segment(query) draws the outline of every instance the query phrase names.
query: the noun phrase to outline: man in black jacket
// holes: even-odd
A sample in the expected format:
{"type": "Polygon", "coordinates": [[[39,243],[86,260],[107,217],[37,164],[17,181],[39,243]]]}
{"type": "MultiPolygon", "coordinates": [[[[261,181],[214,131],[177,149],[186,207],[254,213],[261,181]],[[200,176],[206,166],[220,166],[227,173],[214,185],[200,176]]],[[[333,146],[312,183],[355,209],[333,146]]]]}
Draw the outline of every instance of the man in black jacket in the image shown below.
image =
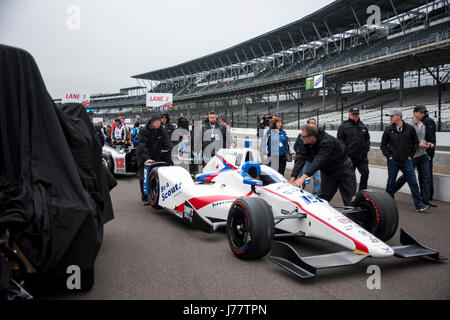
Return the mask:
{"type": "Polygon", "coordinates": [[[406,179],[410,189],[414,203],[416,207],[416,211],[423,212],[430,206],[423,204],[414,170],[412,159],[415,153],[419,143],[416,131],[413,127],[402,120],[402,114],[401,110],[395,109],[386,115],[390,116],[391,125],[385,128],[380,147],[387,159],[388,175],[386,190],[394,199],[396,184],[396,179],[399,171],[401,171],[406,179]]]}
{"type": "Polygon", "coordinates": [[[228,132],[227,128],[218,123],[217,119],[217,115],[214,111],[210,111],[208,115],[208,121],[203,124],[202,129],[202,152],[205,164],[207,163],[209,158],[214,156],[216,151],[222,148],[228,148],[231,143],[230,133],[228,132]]]}
{"type": "Polygon", "coordinates": [[[155,114],[151,118],[145,127],[140,130],[140,139],[137,152],[138,168],[139,179],[141,191],[141,196],[144,206],[149,204],[147,196],[143,193],[144,171],[144,166],[153,162],[162,161],[162,151],[170,153],[172,145],[169,137],[166,131],[161,128],[161,120],[160,116],[155,114]]]}
{"type": "Polygon", "coordinates": [[[359,190],[367,189],[367,185],[369,174],[368,160],[367,155],[370,149],[370,137],[368,129],[362,122],[359,117],[359,108],[353,106],[349,111],[349,119],[343,122],[338,129],[337,134],[337,138],[343,145],[346,153],[350,158],[353,164],[354,170],[356,167],[361,175],[359,190]]]}
{"type": "Polygon", "coordinates": [[[306,179],[310,177],[319,169],[321,173],[321,189],[319,197],[330,202],[339,188],[344,205],[348,206],[352,206],[352,198],[355,193],[355,180],[353,166],[350,158],[346,155],[342,144],[335,138],[316,126],[311,124],[305,126],[302,130],[301,137],[305,146],[297,152],[294,167],[291,176],[291,182],[296,186],[301,187],[306,179]],[[309,158],[311,161],[311,165],[300,178],[296,180],[304,164],[309,158]]]}
{"type": "MultiPolygon", "coordinates": [[[[433,178],[433,159],[435,154],[436,138],[436,125],[435,121],[431,118],[429,116],[425,106],[421,105],[416,107],[422,108],[425,112],[425,116],[422,122],[426,126],[425,140],[429,143],[429,147],[426,151],[430,159],[430,189],[429,200],[432,201],[434,193],[433,178]]],[[[422,187],[423,181],[421,173],[419,171],[419,183],[421,187],[421,196],[422,194],[422,187]]],[[[436,205],[429,202],[430,206],[435,207],[436,205]]]]}

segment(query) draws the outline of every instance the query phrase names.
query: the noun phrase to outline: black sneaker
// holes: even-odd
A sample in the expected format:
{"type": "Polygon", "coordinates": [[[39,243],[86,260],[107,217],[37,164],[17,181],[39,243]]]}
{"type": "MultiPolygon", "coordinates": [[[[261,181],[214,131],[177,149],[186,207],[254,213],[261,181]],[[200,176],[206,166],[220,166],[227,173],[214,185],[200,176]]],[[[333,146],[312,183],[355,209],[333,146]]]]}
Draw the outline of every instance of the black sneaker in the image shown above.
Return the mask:
{"type": "Polygon", "coordinates": [[[426,205],[422,203],[420,204],[416,207],[416,211],[418,212],[422,212],[423,213],[431,207],[428,205],[426,205]]]}
{"type": "Polygon", "coordinates": [[[427,204],[431,207],[436,207],[439,206],[430,202],[427,204]]]}

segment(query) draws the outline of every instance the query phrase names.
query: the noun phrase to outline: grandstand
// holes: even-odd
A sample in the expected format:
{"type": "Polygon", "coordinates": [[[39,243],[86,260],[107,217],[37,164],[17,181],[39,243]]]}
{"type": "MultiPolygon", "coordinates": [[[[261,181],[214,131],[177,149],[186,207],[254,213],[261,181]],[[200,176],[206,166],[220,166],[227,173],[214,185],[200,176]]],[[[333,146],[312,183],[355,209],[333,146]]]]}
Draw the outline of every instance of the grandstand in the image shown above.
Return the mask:
{"type": "Polygon", "coordinates": [[[369,3],[380,8],[380,24],[372,25],[367,9],[367,2],[360,0],[338,0],[309,15],[282,27],[218,52],[173,66],[132,76],[138,83],[134,94],[126,93],[92,99],[91,104],[104,119],[112,120],[118,112],[125,113],[129,119],[138,116],[147,119],[154,110],[148,110],[145,105],[145,91],[173,93],[174,107],[166,111],[175,121],[179,112],[183,112],[195,120],[203,119],[208,110],[213,109],[221,116],[225,116],[234,127],[255,127],[257,118],[265,114],[277,114],[283,118],[286,127],[297,128],[311,117],[316,117],[320,123],[331,129],[339,125],[351,106],[362,106],[361,117],[372,130],[380,130],[387,120],[382,118],[382,113],[393,107],[402,108],[408,118],[413,105],[423,104],[427,106],[441,131],[450,131],[450,18],[448,0],[376,0],[369,3]],[[306,77],[324,74],[325,88],[305,90],[306,77]]]}

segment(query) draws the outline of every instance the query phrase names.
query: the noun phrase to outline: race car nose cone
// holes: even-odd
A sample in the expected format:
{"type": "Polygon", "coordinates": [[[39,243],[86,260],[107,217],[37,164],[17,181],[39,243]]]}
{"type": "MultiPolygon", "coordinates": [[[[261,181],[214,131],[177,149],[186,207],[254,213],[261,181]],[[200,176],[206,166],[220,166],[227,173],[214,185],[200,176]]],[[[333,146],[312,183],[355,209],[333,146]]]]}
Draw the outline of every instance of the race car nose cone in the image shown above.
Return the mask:
{"type": "Polygon", "coordinates": [[[375,258],[383,258],[391,256],[395,255],[394,254],[394,250],[389,246],[385,244],[377,246],[370,248],[369,249],[371,256],[375,258]]]}

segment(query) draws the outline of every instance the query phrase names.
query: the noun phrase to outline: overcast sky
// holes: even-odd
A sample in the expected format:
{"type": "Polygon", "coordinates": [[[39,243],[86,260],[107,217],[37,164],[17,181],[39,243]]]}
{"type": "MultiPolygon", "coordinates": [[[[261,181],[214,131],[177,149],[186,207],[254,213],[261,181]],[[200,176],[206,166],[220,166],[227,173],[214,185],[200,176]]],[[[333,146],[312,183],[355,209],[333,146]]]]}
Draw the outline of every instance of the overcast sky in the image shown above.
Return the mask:
{"type": "Polygon", "coordinates": [[[229,0],[225,1],[209,0],[127,0],[0,0],[0,43],[23,48],[32,54],[37,62],[47,87],[53,98],[61,98],[66,90],[87,90],[89,94],[118,92],[119,88],[137,85],[137,81],[129,76],[170,66],[222,50],[297,20],[332,2],[328,0],[305,1],[297,0],[229,0]],[[79,20],[77,15],[76,8],[80,9],[79,20]],[[67,10],[76,5],[75,11],[67,10]]]}

